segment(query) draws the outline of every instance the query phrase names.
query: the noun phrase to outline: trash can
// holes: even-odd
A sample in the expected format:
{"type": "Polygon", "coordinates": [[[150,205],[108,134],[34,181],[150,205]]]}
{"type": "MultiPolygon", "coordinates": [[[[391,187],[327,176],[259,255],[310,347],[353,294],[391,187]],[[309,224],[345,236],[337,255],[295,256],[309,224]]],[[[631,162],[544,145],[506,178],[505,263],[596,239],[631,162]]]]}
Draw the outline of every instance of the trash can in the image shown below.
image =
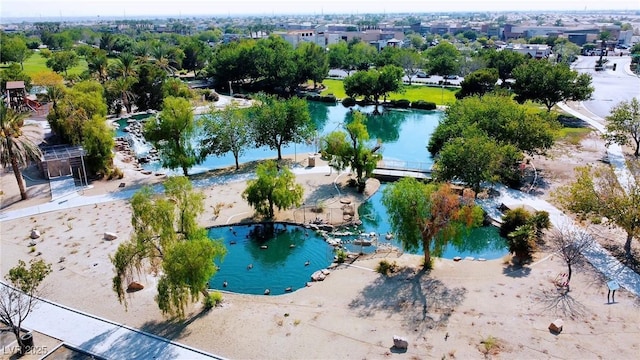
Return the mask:
{"type": "Polygon", "coordinates": [[[308,159],[308,167],[315,167],[315,156],[309,156],[308,159]]]}
{"type": "Polygon", "coordinates": [[[22,343],[20,351],[22,355],[28,352],[33,348],[34,344],[33,337],[32,333],[25,333],[20,336],[21,343],[22,343]]]}

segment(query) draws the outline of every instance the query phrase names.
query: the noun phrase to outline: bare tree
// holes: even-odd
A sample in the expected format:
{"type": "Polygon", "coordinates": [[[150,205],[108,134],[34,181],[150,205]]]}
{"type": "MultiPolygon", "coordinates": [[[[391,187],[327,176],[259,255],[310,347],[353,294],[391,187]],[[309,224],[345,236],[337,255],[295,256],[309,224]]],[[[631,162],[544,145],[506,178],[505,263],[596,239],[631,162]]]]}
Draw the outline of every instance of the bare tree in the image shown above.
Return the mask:
{"type": "Polygon", "coordinates": [[[0,284],[0,321],[4,322],[11,330],[15,335],[22,354],[25,350],[25,345],[22,340],[20,334],[22,322],[24,321],[34,308],[38,300],[40,284],[51,271],[51,265],[46,263],[42,259],[38,260],[32,259],[29,264],[29,269],[24,261],[20,260],[17,266],[9,270],[5,278],[10,284],[0,284]]]}
{"type": "Polygon", "coordinates": [[[569,292],[569,285],[572,275],[573,268],[582,264],[584,260],[583,252],[593,245],[594,241],[593,237],[588,231],[579,229],[569,226],[562,226],[555,229],[550,235],[550,245],[555,252],[558,253],[561,258],[566,264],[568,269],[566,281],[561,286],[566,288],[569,292]]]}

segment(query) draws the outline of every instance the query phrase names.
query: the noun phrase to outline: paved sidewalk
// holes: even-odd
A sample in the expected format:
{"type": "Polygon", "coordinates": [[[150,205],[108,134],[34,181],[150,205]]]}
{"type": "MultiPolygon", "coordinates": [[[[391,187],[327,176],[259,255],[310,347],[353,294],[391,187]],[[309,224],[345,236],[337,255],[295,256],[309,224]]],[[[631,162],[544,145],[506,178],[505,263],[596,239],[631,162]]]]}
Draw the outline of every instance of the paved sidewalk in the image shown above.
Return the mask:
{"type": "MultiPolygon", "coordinates": [[[[518,190],[510,189],[503,185],[494,185],[493,188],[498,191],[500,195],[489,199],[477,200],[477,203],[485,209],[491,218],[495,219],[499,219],[503,216],[499,209],[501,204],[525,204],[539,211],[548,211],[550,220],[554,227],[562,229],[572,230],[578,232],[582,230],[575,225],[573,220],[564,214],[558,209],[544,200],[522,192],[518,190]]],[[[609,279],[618,281],[620,285],[636,296],[640,296],[640,275],[635,272],[621,263],[597,243],[593,243],[595,244],[587,250],[583,254],[592,265],[609,279]]]]}
{"type": "MultiPolygon", "coordinates": [[[[138,330],[45,300],[41,300],[23,323],[23,327],[60,339],[65,343],[76,348],[99,356],[108,359],[224,359],[221,357],[211,354],[138,330]]],[[[8,286],[0,283],[2,287],[8,286]]]]}

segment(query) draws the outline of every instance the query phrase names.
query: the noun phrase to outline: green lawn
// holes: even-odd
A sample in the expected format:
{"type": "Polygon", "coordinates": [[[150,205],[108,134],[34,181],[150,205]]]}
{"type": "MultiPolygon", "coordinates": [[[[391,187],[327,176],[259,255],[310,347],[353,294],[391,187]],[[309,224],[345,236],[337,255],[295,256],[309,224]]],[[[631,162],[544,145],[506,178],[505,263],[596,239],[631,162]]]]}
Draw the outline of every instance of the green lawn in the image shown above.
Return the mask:
{"type": "MultiPolygon", "coordinates": [[[[36,52],[24,62],[24,71],[27,75],[32,76],[37,73],[42,72],[51,72],[52,70],[46,67],[46,59],[42,57],[40,53],[36,52]]],[[[68,75],[78,75],[88,69],[86,60],[81,58],[78,64],[68,70],[68,75]]]]}
{"type": "MultiPolygon", "coordinates": [[[[393,100],[405,99],[413,102],[419,100],[427,101],[442,105],[452,104],[456,100],[454,94],[460,89],[456,88],[449,88],[433,87],[421,85],[405,85],[404,88],[405,89],[404,93],[391,93],[388,99],[393,100]]],[[[320,95],[334,94],[339,100],[348,96],[344,93],[343,80],[330,79],[324,79],[323,84],[327,87],[320,95]]]]}

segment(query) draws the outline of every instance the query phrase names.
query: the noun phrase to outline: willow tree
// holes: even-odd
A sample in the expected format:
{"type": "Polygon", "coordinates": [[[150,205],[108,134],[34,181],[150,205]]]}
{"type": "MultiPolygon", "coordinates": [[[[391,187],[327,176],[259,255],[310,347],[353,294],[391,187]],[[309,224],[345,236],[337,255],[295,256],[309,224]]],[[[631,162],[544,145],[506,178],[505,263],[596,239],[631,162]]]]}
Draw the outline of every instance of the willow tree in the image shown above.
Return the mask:
{"type": "Polygon", "coordinates": [[[634,179],[626,179],[626,186],[621,185],[614,171],[610,168],[585,166],[576,168],[575,181],[559,189],[554,195],[565,208],[579,215],[585,219],[603,219],[611,225],[615,225],[626,231],[626,238],[624,249],[626,257],[631,258],[631,245],[633,238],[640,236],[640,183],[634,179]]]}
{"type": "Polygon", "coordinates": [[[302,203],[303,193],[303,187],[295,182],[295,175],[287,168],[282,168],[274,161],[271,160],[257,166],[256,172],[256,179],[247,181],[247,187],[242,194],[242,197],[252,206],[258,214],[269,219],[274,217],[276,206],[279,210],[293,206],[298,206],[302,203]]]}
{"type": "Polygon", "coordinates": [[[116,273],[112,284],[120,302],[127,306],[126,293],[127,285],[133,280],[135,275],[147,270],[153,274],[161,274],[158,282],[156,300],[161,311],[165,314],[183,317],[187,303],[197,301],[201,295],[208,297],[208,281],[216,272],[217,267],[214,261],[221,261],[227,251],[221,241],[208,239],[207,230],[197,225],[196,220],[198,215],[204,211],[204,195],[193,190],[192,185],[187,177],[171,177],[164,184],[165,191],[163,195],[155,194],[151,187],[144,187],[131,198],[133,234],[131,238],[119,245],[114,255],[110,257],[116,273]]]}
{"type": "Polygon", "coordinates": [[[366,181],[376,167],[378,161],[382,159],[382,155],[377,152],[380,148],[379,144],[373,145],[369,144],[369,134],[366,128],[366,116],[358,111],[354,112],[352,121],[344,126],[344,131],[335,131],[329,134],[322,139],[321,153],[323,157],[329,159],[329,165],[337,170],[341,171],[349,167],[356,173],[356,184],[360,192],[364,191],[366,181]]]}
{"type": "Polygon", "coordinates": [[[461,234],[462,230],[482,224],[483,214],[482,209],[474,204],[474,195],[466,192],[463,196],[456,195],[448,184],[425,184],[412,178],[405,178],[384,189],[382,201],[387,209],[392,227],[405,250],[416,251],[422,248],[424,252],[424,266],[430,269],[432,250],[435,256],[441,255],[448,242],[461,234]]]}
{"type": "Polygon", "coordinates": [[[0,101],[0,165],[4,168],[11,166],[17,181],[22,201],[28,198],[23,177],[22,178],[21,168],[26,167],[30,160],[37,160],[41,158],[42,154],[37,145],[39,139],[42,135],[42,128],[36,124],[23,124],[27,114],[15,112],[13,109],[7,108],[4,101],[0,101]]]}

